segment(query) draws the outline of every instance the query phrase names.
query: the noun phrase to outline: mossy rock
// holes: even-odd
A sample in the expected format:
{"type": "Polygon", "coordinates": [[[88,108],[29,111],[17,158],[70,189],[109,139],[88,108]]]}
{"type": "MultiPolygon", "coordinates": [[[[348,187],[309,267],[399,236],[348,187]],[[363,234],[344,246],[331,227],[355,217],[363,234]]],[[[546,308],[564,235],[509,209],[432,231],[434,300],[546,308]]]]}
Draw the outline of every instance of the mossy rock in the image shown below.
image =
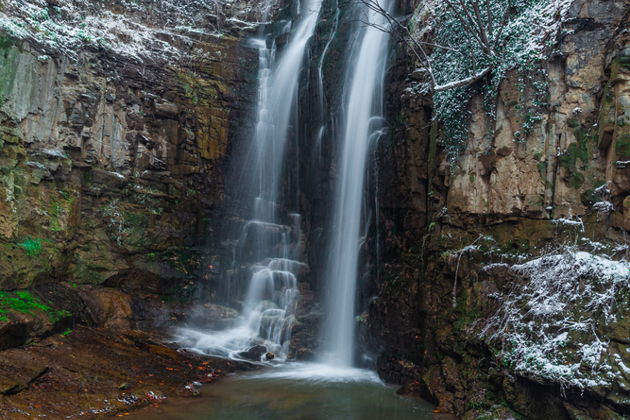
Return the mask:
{"type": "Polygon", "coordinates": [[[48,229],[51,232],[64,234],[68,232],[72,226],[71,227],[73,213],[75,209],[76,198],[74,194],[66,192],[60,192],[56,191],[46,203],[42,203],[49,218],[48,229]]]}
{"type": "Polygon", "coordinates": [[[18,346],[40,339],[55,332],[59,332],[71,325],[72,314],[68,311],[54,307],[29,290],[5,291],[0,291],[0,350],[18,346]]]}
{"type": "Polygon", "coordinates": [[[85,242],[74,252],[74,259],[70,263],[68,269],[69,280],[78,284],[101,284],[120,271],[129,268],[124,260],[113,252],[111,242],[103,230],[96,230],[93,235],[84,239],[85,242]]]}
{"type": "Polygon", "coordinates": [[[195,138],[202,158],[210,160],[215,160],[221,158],[227,150],[228,140],[229,116],[225,108],[225,98],[229,96],[230,88],[219,80],[210,80],[191,73],[181,71],[178,76],[184,95],[191,103],[187,105],[192,107],[196,122],[195,138]]]}
{"type": "Polygon", "coordinates": [[[57,272],[61,262],[63,253],[62,248],[63,244],[40,238],[26,237],[19,241],[11,243],[0,243],[0,289],[8,290],[28,288],[39,280],[48,278],[52,276],[57,272]]]}
{"type": "Polygon", "coordinates": [[[630,160],[630,134],[625,134],[617,137],[616,140],[615,147],[618,160],[630,160]]]}
{"type": "Polygon", "coordinates": [[[21,51],[16,41],[5,33],[0,33],[0,104],[4,104],[10,94],[15,78],[18,66],[18,58],[21,51]]]}
{"type": "Polygon", "coordinates": [[[13,312],[32,315],[38,313],[44,313],[52,323],[71,315],[68,311],[55,309],[43,302],[38,296],[34,295],[28,290],[18,290],[16,291],[0,291],[0,322],[7,322],[9,319],[9,314],[13,312]]]}
{"type": "Polygon", "coordinates": [[[578,120],[569,120],[567,124],[573,131],[577,142],[569,144],[566,150],[559,158],[559,163],[561,167],[565,169],[568,183],[572,188],[579,189],[585,184],[586,178],[584,171],[589,164],[591,150],[594,146],[597,138],[592,129],[587,129],[578,120]]]}

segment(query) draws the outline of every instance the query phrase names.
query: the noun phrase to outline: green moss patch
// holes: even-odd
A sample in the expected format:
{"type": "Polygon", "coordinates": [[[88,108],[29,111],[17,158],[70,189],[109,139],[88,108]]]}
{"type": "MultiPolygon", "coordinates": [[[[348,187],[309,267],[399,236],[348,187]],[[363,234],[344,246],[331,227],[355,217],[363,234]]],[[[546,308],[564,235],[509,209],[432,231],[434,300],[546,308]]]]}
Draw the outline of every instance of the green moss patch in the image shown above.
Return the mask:
{"type": "Polygon", "coordinates": [[[618,159],[623,160],[630,158],[630,134],[625,134],[617,137],[616,142],[616,151],[618,159]]]}
{"type": "Polygon", "coordinates": [[[42,245],[42,240],[37,238],[29,238],[17,244],[17,246],[25,250],[28,256],[36,256],[41,254],[43,246],[42,245]]]}
{"type": "Polygon", "coordinates": [[[571,187],[577,189],[583,186],[585,182],[585,177],[581,170],[588,165],[590,150],[590,142],[595,138],[591,132],[583,127],[577,120],[569,120],[568,125],[573,129],[577,142],[570,144],[566,150],[559,158],[560,166],[567,170],[568,182],[571,187]],[[579,160],[582,164],[577,164],[579,160]]]}
{"type": "Polygon", "coordinates": [[[62,310],[57,310],[43,303],[38,297],[34,296],[28,291],[20,291],[12,292],[0,291],[0,322],[4,322],[8,321],[7,313],[12,312],[17,312],[32,315],[36,312],[44,312],[53,323],[63,318],[71,315],[68,311],[62,310]]]}
{"type": "Polygon", "coordinates": [[[67,231],[69,229],[70,217],[76,198],[71,191],[66,191],[60,190],[50,196],[47,201],[42,200],[41,207],[45,209],[49,219],[49,231],[55,233],[67,231]]]}

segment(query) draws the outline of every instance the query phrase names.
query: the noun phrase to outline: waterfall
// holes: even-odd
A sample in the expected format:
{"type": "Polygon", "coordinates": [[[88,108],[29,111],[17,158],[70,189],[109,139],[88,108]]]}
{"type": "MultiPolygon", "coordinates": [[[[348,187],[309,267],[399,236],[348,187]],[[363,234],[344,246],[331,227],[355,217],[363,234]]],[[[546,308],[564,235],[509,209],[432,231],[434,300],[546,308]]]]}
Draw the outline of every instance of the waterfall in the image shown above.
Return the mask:
{"type": "MultiPolygon", "coordinates": [[[[287,213],[283,204],[281,190],[283,182],[285,151],[290,133],[291,119],[296,110],[299,78],[309,40],[313,35],[323,0],[309,0],[297,5],[299,13],[297,26],[277,59],[275,43],[265,39],[253,40],[259,54],[257,121],[254,134],[240,169],[240,177],[231,188],[239,190],[239,202],[249,207],[236,244],[231,272],[237,277],[246,270],[249,281],[240,317],[235,327],[221,331],[203,331],[184,329],[180,331],[180,343],[187,347],[203,353],[233,358],[262,358],[266,352],[272,352],[277,360],[286,360],[292,324],[294,320],[298,295],[298,276],[308,268],[300,259],[302,252],[301,216],[297,213],[287,213]]],[[[292,30],[289,22],[284,30],[292,30]]]]}
{"type": "MultiPolygon", "coordinates": [[[[292,33],[287,44],[277,54],[275,42],[265,39],[254,39],[254,45],[259,51],[258,101],[255,131],[240,165],[240,176],[232,187],[238,191],[238,203],[244,203],[241,226],[234,248],[229,287],[240,290],[239,283],[246,278],[247,288],[244,292],[240,317],[234,327],[219,331],[182,330],[180,341],[184,346],[208,354],[234,358],[263,358],[264,353],[273,352],[277,360],[287,360],[291,329],[296,315],[299,276],[309,268],[302,260],[304,238],[301,231],[301,214],[288,212],[286,200],[297,196],[297,191],[286,191],[286,151],[289,139],[298,131],[291,126],[304,121],[296,121],[300,73],[306,57],[307,45],[315,30],[323,0],[308,0],[297,4],[299,15],[295,29],[288,21],[283,30],[292,33]]],[[[335,188],[331,234],[327,250],[328,257],[325,271],[327,300],[323,339],[326,347],[322,359],[328,365],[347,367],[353,365],[355,298],[361,243],[366,236],[365,218],[363,214],[365,179],[370,148],[383,132],[383,85],[387,59],[388,33],[382,30],[387,24],[385,18],[366,7],[369,25],[356,25],[343,81],[341,127],[329,131],[339,132],[338,177],[335,188]]],[[[322,124],[316,137],[317,149],[326,129],[324,118],[323,62],[339,26],[340,12],[337,6],[329,39],[317,64],[317,85],[319,96],[319,112],[322,124]]]]}
{"type": "MultiPolygon", "coordinates": [[[[325,363],[340,366],[352,366],[354,350],[355,299],[361,237],[363,194],[367,160],[371,143],[381,130],[383,101],[382,92],[387,58],[388,33],[372,25],[361,25],[347,70],[343,105],[344,110],[340,157],[337,164],[338,177],[334,199],[334,214],[332,222],[332,235],[328,250],[329,258],[327,273],[327,308],[324,335],[326,351],[323,357],[325,363]]],[[[385,19],[370,9],[367,14],[368,23],[384,27],[388,24],[385,19]]],[[[387,9],[390,0],[381,0],[380,4],[387,9]]]]}

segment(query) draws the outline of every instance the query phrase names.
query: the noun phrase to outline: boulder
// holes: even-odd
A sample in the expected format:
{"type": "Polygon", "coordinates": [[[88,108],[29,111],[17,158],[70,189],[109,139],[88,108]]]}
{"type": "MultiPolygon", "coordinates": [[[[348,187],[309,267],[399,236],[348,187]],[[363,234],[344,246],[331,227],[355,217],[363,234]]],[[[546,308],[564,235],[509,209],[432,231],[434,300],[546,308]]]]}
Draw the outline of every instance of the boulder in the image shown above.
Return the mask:
{"type": "Polygon", "coordinates": [[[81,286],[78,290],[87,307],[88,311],[98,326],[113,329],[125,330],[134,328],[134,320],[131,299],[129,295],[121,291],[113,289],[90,286],[81,286]]]}
{"type": "Polygon", "coordinates": [[[257,345],[250,348],[246,351],[238,354],[241,358],[248,360],[256,361],[260,361],[263,355],[267,353],[267,348],[261,345],[257,345]]]}

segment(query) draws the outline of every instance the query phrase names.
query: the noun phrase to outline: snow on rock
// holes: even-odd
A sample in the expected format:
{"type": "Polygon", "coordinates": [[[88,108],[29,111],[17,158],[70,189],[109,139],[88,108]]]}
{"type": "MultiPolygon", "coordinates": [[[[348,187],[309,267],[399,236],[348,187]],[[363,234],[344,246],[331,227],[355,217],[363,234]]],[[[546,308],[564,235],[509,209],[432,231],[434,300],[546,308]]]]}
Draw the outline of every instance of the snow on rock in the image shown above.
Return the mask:
{"type": "Polygon", "coordinates": [[[253,28],[262,20],[266,18],[274,3],[269,1],[261,6],[253,0],[117,0],[104,3],[85,0],[71,0],[60,2],[54,7],[48,0],[5,0],[4,7],[0,13],[0,29],[13,38],[27,40],[53,52],[58,52],[75,59],[82,48],[104,49],[138,61],[176,58],[182,55],[182,46],[192,48],[200,35],[221,36],[227,32],[253,28]]]}
{"type": "Polygon", "coordinates": [[[623,363],[616,363],[608,357],[610,343],[605,332],[619,320],[624,312],[630,310],[628,303],[628,288],[630,284],[630,264],[585,252],[569,249],[562,253],[544,256],[522,264],[513,265],[509,272],[524,280],[508,293],[495,295],[499,302],[499,309],[487,322],[482,330],[481,335],[497,352],[504,365],[519,374],[546,382],[559,383],[563,386],[583,388],[610,385],[623,363]]]}
{"type": "Polygon", "coordinates": [[[600,201],[593,204],[592,208],[599,213],[599,214],[604,215],[614,212],[614,206],[611,202],[607,201],[600,201]]]}
{"type": "Polygon", "coordinates": [[[552,223],[558,225],[571,226],[579,228],[583,233],[584,229],[584,224],[581,218],[577,217],[576,219],[569,219],[565,218],[555,219],[551,220],[552,223]]]}
{"type": "Polygon", "coordinates": [[[602,195],[608,195],[610,194],[610,190],[608,187],[608,183],[605,183],[600,186],[596,188],[595,188],[594,192],[597,194],[602,195]]]}

